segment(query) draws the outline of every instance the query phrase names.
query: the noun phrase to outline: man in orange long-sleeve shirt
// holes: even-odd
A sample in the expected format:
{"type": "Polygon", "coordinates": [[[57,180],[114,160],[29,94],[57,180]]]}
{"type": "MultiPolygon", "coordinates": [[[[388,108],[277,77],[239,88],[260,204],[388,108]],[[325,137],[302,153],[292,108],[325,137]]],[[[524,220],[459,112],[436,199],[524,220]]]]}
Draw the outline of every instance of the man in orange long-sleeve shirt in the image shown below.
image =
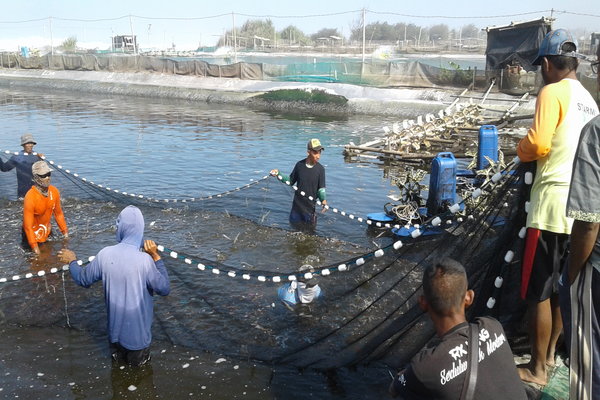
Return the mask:
{"type": "Polygon", "coordinates": [[[44,161],[39,161],[32,164],[33,181],[33,185],[24,197],[23,226],[23,231],[24,237],[32,250],[37,254],[40,254],[38,243],[42,243],[46,241],[51,233],[51,219],[53,215],[64,237],[68,237],[68,231],[65,219],[61,208],[60,195],[58,189],[50,184],[51,170],[44,161]]]}
{"type": "Polygon", "coordinates": [[[534,63],[540,65],[545,85],[538,94],[533,124],[526,137],[521,140],[516,151],[523,162],[536,161],[536,172],[531,191],[530,205],[527,217],[527,235],[522,264],[523,274],[521,296],[527,300],[529,316],[529,337],[531,345],[531,361],[518,369],[522,380],[542,385],[547,384],[547,366],[554,363],[555,349],[562,327],[558,298],[558,280],[567,256],[567,246],[573,220],[566,217],[565,213],[574,156],[582,127],[598,113],[598,108],[590,94],[577,79],[576,72],[578,64],[577,43],[570,33],[562,28],[548,33],[541,44],[537,58],[534,63]]]}

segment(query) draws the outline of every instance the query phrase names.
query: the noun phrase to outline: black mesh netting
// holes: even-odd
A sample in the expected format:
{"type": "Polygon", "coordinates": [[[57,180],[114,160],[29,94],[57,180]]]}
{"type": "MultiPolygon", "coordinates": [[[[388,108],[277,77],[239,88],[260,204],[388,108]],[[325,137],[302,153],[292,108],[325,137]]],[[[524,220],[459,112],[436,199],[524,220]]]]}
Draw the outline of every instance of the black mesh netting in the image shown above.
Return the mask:
{"type": "MultiPolygon", "coordinates": [[[[60,267],[55,254],[63,245],[73,249],[84,261],[105,246],[114,244],[114,220],[125,204],[134,204],[141,208],[146,220],[146,236],[165,246],[164,256],[173,289],[169,297],[155,297],[154,339],[240,358],[326,369],[380,361],[395,367],[401,366],[425,344],[433,334],[432,327],[417,305],[423,267],[442,256],[454,257],[465,265],[476,300],[469,312],[471,316],[489,314],[496,316],[508,327],[519,316],[521,305],[518,299],[520,232],[524,223],[523,167],[513,168],[511,164],[499,181],[485,183],[481,197],[464,200],[464,210],[454,214],[449,210],[439,215],[441,223],[438,234],[398,239],[387,229],[374,229],[348,211],[331,209],[320,215],[316,233],[304,233],[291,230],[286,220],[294,190],[271,176],[221,194],[172,199],[155,199],[97,186],[58,167],[52,177],[53,184],[61,189],[64,210],[72,235],[68,241],[55,240],[49,243],[41,257],[34,258],[20,247],[20,202],[4,200],[0,218],[5,226],[0,274],[7,281],[0,284],[0,319],[7,323],[37,326],[66,325],[104,337],[106,321],[101,283],[87,290],[74,285],[67,271],[37,276],[38,272],[60,267]],[[298,306],[293,310],[284,307],[277,298],[277,289],[306,262],[314,266],[325,297],[312,304],[298,306]],[[494,286],[499,275],[505,282],[500,288],[494,286]],[[517,255],[512,260],[505,255],[510,251],[517,255]],[[490,296],[495,300],[492,308],[488,307],[490,296]]],[[[435,221],[432,217],[420,230],[427,232],[435,221]]]]}

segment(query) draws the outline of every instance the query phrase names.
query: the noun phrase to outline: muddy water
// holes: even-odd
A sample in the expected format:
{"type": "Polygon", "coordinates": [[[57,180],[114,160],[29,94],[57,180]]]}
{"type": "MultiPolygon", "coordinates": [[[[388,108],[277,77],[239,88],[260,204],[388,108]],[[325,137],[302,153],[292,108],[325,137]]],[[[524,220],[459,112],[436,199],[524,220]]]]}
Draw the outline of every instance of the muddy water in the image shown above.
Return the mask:
{"type": "MultiPolygon", "coordinates": [[[[88,290],[75,286],[66,273],[18,282],[0,283],[0,398],[68,398],[77,399],[146,398],[361,399],[385,398],[389,379],[387,370],[377,366],[332,372],[303,371],[230,356],[232,346],[243,346],[246,332],[222,316],[230,313],[234,318],[244,302],[251,302],[252,308],[272,313],[291,325],[300,324],[310,330],[310,316],[290,315],[275,299],[276,286],[234,286],[188,269],[180,262],[171,259],[167,263],[173,290],[169,297],[156,299],[152,366],[137,370],[110,364],[100,283],[88,290]],[[206,280],[204,292],[193,295],[185,282],[206,280]],[[219,307],[211,307],[218,298],[219,307]]],[[[165,100],[18,91],[0,88],[0,110],[4,133],[0,137],[0,149],[17,150],[20,134],[31,131],[38,143],[36,149],[61,165],[100,184],[153,197],[201,196],[218,193],[261,179],[274,167],[290,173],[295,162],[305,156],[306,141],[317,136],[326,148],[321,160],[327,171],[328,200],[332,206],[360,215],[381,210],[389,194],[398,194],[378,165],[345,163],[341,146],[351,141],[359,144],[382,134],[381,127],[394,121],[368,117],[337,119],[297,117],[253,111],[241,108],[165,100]]],[[[338,225],[336,217],[322,217],[316,236],[293,233],[286,222],[292,194],[274,180],[260,200],[243,205],[250,211],[256,203],[265,219],[245,218],[233,208],[217,217],[210,211],[187,208],[144,207],[147,237],[196,257],[234,265],[244,262],[260,269],[287,272],[309,259],[325,265],[354,256],[390,240],[373,236],[361,225],[338,225]]],[[[66,245],[83,258],[95,254],[104,246],[114,244],[114,221],[123,204],[106,199],[81,199],[81,188],[55,174],[57,186],[64,192],[63,205],[72,238],[63,242],[59,235],[45,247],[43,256],[35,259],[20,244],[21,204],[16,198],[14,172],[0,174],[0,278],[59,267],[56,252],[66,245]]]]}

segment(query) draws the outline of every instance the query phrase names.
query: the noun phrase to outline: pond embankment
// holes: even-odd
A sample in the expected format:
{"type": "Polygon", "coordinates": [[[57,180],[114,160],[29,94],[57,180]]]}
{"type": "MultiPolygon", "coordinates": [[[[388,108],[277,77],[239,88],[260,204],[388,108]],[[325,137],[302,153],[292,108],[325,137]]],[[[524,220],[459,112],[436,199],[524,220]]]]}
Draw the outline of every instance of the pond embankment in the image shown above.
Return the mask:
{"type": "Polygon", "coordinates": [[[307,113],[321,115],[344,115],[359,114],[393,116],[407,114],[407,109],[416,114],[436,111],[455,100],[458,89],[430,88],[378,88],[339,83],[304,83],[189,76],[157,73],[137,72],[76,71],[8,69],[0,69],[0,86],[15,88],[31,88],[40,90],[53,90],[159,98],[171,98],[212,103],[246,106],[263,110],[294,113],[307,113]],[[321,90],[333,95],[342,96],[348,101],[343,104],[336,102],[314,103],[305,101],[285,100],[272,101],[259,97],[264,93],[280,89],[321,90]]]}

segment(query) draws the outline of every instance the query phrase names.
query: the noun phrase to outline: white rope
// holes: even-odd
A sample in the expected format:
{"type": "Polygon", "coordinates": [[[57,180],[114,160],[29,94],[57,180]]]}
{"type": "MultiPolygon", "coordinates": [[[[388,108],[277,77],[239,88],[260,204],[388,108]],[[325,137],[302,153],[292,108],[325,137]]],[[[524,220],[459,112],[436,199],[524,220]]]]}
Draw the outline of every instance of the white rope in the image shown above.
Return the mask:
{"type": "MultiPolygon", "coordinates": [[[[130,197],[157,203],[183,203],[203,201],[216,198],[219,198],[250,187],[268,178],[268,176],[264,176],[256,180],[251,178],[249,183],[226,191],[221,193],[200,197],[196,197],[170,198],[160,199],[116,189],[100,184],[98,184],[68,169],[66,169],[61,165],[52,160],[48,160],[46,156],[41,157],[41,159],[46,160],[50,165],[54,166],[58,169],[84,183],[114,194],[130,197]]],[[[20,153],[0,149],[0,152],[3,152],[8,155],[17,155],[20,153]]],[[[33,152],[33,156],[39,153],[33,152]]]]}
{"type": "MultiPolygon", "coordinates": [[[[512,161],[507,164],[503,171],[496,173],[489,182],[480,187],[475,189],[471,192],[466,192],[463,200],[450,206],[449,210],[452,215],[457,214],[461,209],[461,205],[466,203],[464,199],[471,197],[475,199],[482,197],[489,196],[492,192],[483,190],[489,186],[497,187],[502,178],[507,178],[510,174],[506,173],[510,169],[515,166],[521,161],[516,157],[512,161]]],[[[331,210],[335,213],[362,224],[363,223],[370,226],[374,225],[380,228],[390,228],[400,229],[402,226],[397,224],[384,223],[367,218],[357,217],[352,213],[336,208],[332,208],[329,204],[322,207],[327,210],[331,210]]],[[[282,175],[277,175],[277,179],[291,188],[299,195],[312,201],[312,197],[307,197],[303,191],[299,191],[296,184],[292,185],[289,180],[284,181],[282,175]]],[[[445,211],[436,216],[433,216],[427,221],[423,225],[430,223],[433,226],[439,226],[442,222],[441,217],[447,218],[449,216],[444,216],[445,211]]],[[[413,238],[423,234],[422,230],[418,233],[413,233],[420,228],[420,224],[408,221],[403,227],[407,229],[415,228],[415,231],[411,232],[413,238]]],[[[445,224],[449,225],[452,223],[451,219],[447,219],[445,224]]],[[[319,199],[314,202],[318,205],[323,205],[319,199]]],[[[462,223],[462,218],[458,217],[457,221],[462,223]]]]}
{"type": "MultiPolygon", "coordinates": [[[[284,276],[276,275],[260,275],[254,274],[250,271],[243,273],[237,270],[222,271],[221,269],[214,266],[207,265],[188,257],[181,256],[179,252],[171,250],[162,245],[157,245],[157,249],[166,256],[175,259],[180,259],[185,263],[201,271],[231,278],[241,278],[245,280],[257,280],[260,282],[273,282],[277,283],[285,280],[293,281],[303,277],[309,280],[310,273],[284,276]]],[[[329,276],[335,272],[342,272],[350,270],[354,266],[362,266],[365,262],[365,258],[376,257],[380,257],[387,253],[400,249],[403,242],[397,241],[385,247],[363,255],[359,258],[341,263],[334,267],[326,267],[319,269],[312,273],[313,275],[329,276]]],[[[22,275],[15,275],[9,278],[5,277],[0,278],[0,284],[41,277],[50,274],[66,271],[70,269],[70,265],[64,265],[60,268],[52,268],[47,271],[40,271],[35,274],[29,273],[22,275]]],[[[96,257],[91,255],[86,261],[80,260],[74,261],[80,266],[89,263],[96,257]]]]}
{"type": "Polygon", "coordinates": [[[67,300],[65,284],[65,280],[64,273],[61,274],[62,278],[63,290],[63,295],[65,307],[65,311],[67,326],[71,328],[69,315],[68,308],[68,304],[67,300]]]}
{"type": "MultiPolygon", "coordinates": [[[[348,262],[340,264],[335,267],[324,268],[320,271],[316,271],[315,274],[325,276],[329,276],[334,272],[342,272],[347,271],[354,266],[362,266],[365,262],[365,258],[373,257],[378,258],[384,255],[386,251],[397,250],[402,247],[402,241],[397,241],[392,244],[365,254],[358,258],[348,262]]],[[[181,257],[178,252],[168,250],[169,256],[176,259],[180,258],[188,265],[196,264],[199,271],[209,271],[216,275],[221,275],[236,279],[239,275],[237,271],[228,271],[222,275],[219,268],[208,266],[198,262],[198,263],[189,258],[181,257]]],[[[14,275],[11,277],[4,277],[0,278],[0,284],[5,283],[34,278],[69,270],[69,265],[63,265],[60,269],[55,267],[47,271],[39,271],[35,274],[31,273],[27,273],[23,276],[19,275],[14,275]]],[[[261,282],[279,282],[285,279],[292,281],[299,278],[295,275],[290,275],[284,278],[278,275],[268,276],[261,275],[257,276],[248,272],[241,275],[244,280],[256,279],[261,282]]],[[[368,219],[357,218],[352,214],[333,208],[334,212],[360,223],[372,224],[374,222],[368,219]]],[[[413,224],[417,228],[410,234],[414,239],[422,234],[419,224],[413,224]]],[[[441,222],[440,216],[430,218],[432,225],[441,222]]],[[[518,162],[518,157],[506,166],[505,171],[510,167],[518,162]]],[[[163,245],[158,245],[158,250],[162,252],[167,252],[167,250],[163,245]]],[[[81,260],[77,260],[77,264],[81,266],[85,263],[81,260]]],[[[95,256],[91,256],[86,263],[92,261],[95,256]]],[[[392,227],[390,224],[384,224],[386,228],[392,227]]],[[[63,169],[62,165],[56,165],[57,168],[63,169]]],[[[224,193],[229,193],[236,190],[236,189],[224,193]]],[[[404,227],[409,227],[412,225],[408,224],[404,227]]],[[[504,174],[504,177],[509,176],[509,174],[504,174]]],[[[292,186],[297,191],[297,186],[292,186]]],[[[291,186],[288,180],[286,184],[291,186]]],[[[458,206],[458,203],[450,208],[458,206]]],[[[65,172],[71,174],[67,169],[65,172]]],[[[332,208],[326,205],[325,208],[332,208]]],[[[51,165],[55,165],[51,160],[51,165]]],[[[395,225],[394,227],[400,227],[399,225],[395,225]]],[[[320,204],[319,199],[316,203],[320,204]]],[[[105,190],[111,190],[109,187],[105,190]]],[[[267,176],[262,179],[269,178],[267,176]]],[[[83,180],[86,178],[79,178],[83,180]]]]}
{"type": "Polygon", "coordinates": [[[277,275],[256,274],[249,271],[242,273],[238,270],[234,270],[224,271],[219,268],[196,261],[191,258],[180,255],[179,252],[169,249],[162,245],[157,245],[158,251],[172,258],[183,260],[186,264],[191,265],[200,271],[207,272],[212,272],[212,274],[234,278],[241,278],[244,280],[254,280],[265,283],[273,282],[277,283],[285,281],[295,281],[300,278],[311,279],[313,275],[327,276],[331,276],[332,273],[349,271],[356,266],[360,266],[365,264],[365,258],[375,257],[378,258],[389,252],[402,248],[402,241],[397,241],[392,244],[365,254],[358,258],[333,266],[317,268],[311,273],[293,274],[285,276],[277,275]]]}
{"type": "Polygon", "coordinates": [[[60,268],[54,267],[47,271],[41,270],[36,273],[27,273],[24,275],[14,275],[10,277],[0,277],[0,284],[5,283],[13,282],[33,278],[42,277],[49,274],[54,274],[60,272],[69,270],[69,265],[64,265],[60,268]]]}
{"type": "MultiPolygon", "coordinates": [[[[493,309],[496,304],[496,300],[494,296],[498,293],[502,286],[504,280],[503,276],[505,268],[501,268],[500,275],[496,277],[494,284],[496,293],[489,298],[486,305],[489,309],[493,309]]],[[[515,254],[513,250],[509,250],[505,253],[504,260],[505,265],[510,265],[514,258],[515,254]]],[[[525,172],[523,180],[526,185],[531,185],[533,181],[532,176],[530,172],[525,172]]],[[[518,235],[519,241],[525,239],[527,229],[524,225],[519,231],[518,235]]],[[[520,161],[517,156],[513,162],[517,165],[520,161]]],[[[525,204],[525,211],[528,212],[528,201],[525,204]]]]}

